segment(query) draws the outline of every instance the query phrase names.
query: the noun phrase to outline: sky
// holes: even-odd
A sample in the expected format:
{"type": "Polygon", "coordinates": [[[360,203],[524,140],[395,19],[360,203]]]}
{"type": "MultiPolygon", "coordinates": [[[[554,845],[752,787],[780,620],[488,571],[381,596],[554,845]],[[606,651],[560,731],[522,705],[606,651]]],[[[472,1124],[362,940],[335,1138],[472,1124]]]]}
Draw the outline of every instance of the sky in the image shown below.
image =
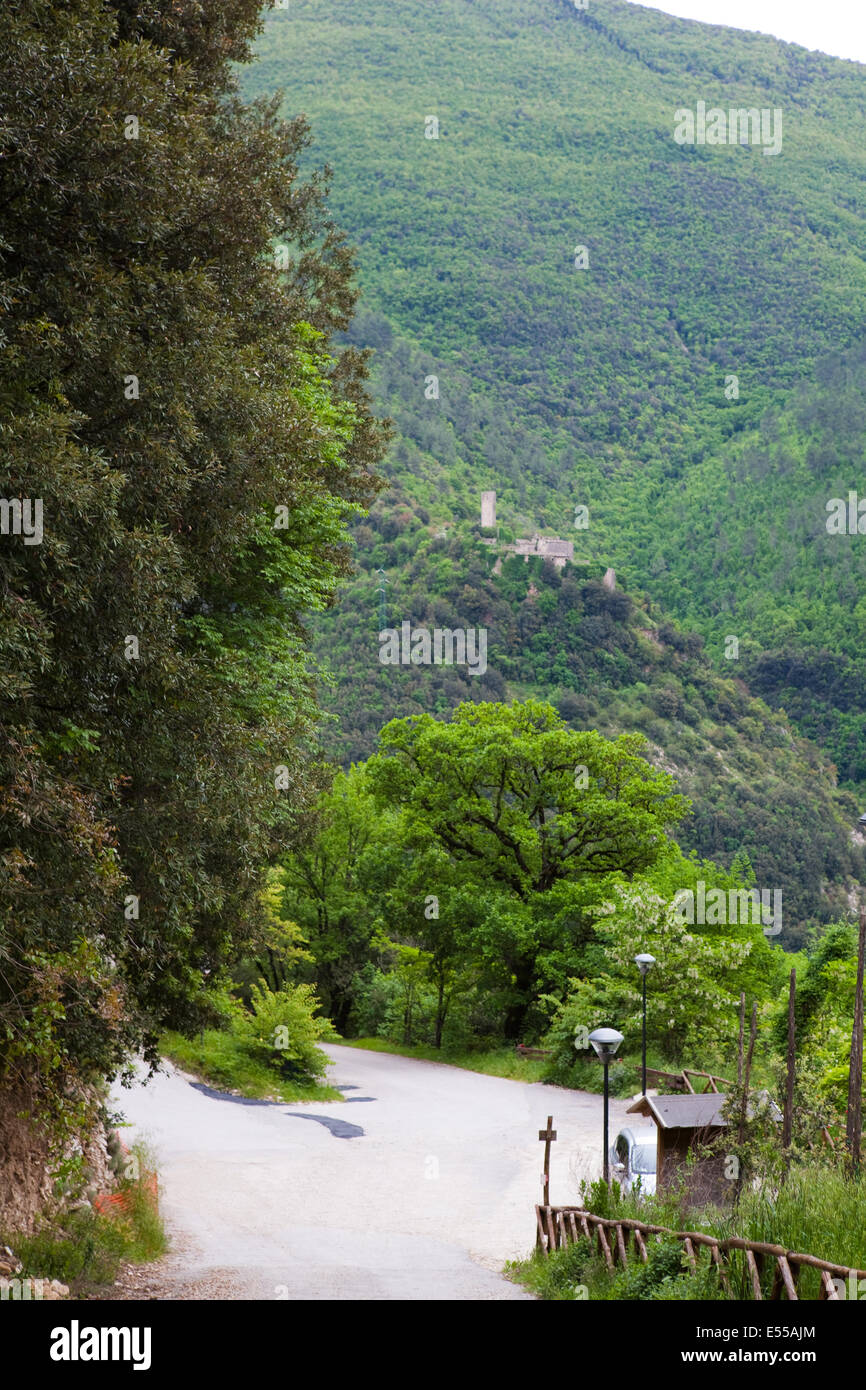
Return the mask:
{"type": "Polygon", "coordinates": [[[660,0],[639,0],[644,6],[684,18],[766,33],[786,41],[866,64],[866,3],[862,0],[660,0]]]}

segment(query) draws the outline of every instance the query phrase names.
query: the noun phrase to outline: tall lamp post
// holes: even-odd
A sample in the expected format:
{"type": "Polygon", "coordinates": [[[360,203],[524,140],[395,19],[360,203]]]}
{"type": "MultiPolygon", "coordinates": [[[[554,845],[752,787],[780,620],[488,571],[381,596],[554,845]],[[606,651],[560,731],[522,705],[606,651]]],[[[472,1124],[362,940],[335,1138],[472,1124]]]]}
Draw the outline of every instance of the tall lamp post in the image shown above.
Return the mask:
{"type": "Polygon", "coordinates": [[[603,1063],[604,1071],[603,1138],[603,1174],[605,1185],[609,1184],[609,1064],[623,1040],[623,1035],[612,1028],[600,1028],[589,1035],[589,1041],[596,1053],[603,1063]]]}
{"type": "Polygon", "coordinates": [[[651,954],[643,953],[635,956],[635,961],[640,971],[642,979],[642,1093],[645,1097],[647,1088],[646,1081],[646,1042],[647,1028],[646,991],[647,975],[649,971],[656,962],[655,958],[651,954]]]}

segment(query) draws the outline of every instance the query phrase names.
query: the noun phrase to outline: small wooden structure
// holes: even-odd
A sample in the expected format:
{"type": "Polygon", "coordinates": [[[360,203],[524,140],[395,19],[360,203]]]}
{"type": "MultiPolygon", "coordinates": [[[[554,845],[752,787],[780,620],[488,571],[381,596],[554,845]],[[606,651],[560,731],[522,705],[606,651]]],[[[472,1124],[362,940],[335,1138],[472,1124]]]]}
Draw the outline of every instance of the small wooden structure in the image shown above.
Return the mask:
{"type": "MultiPolygon", "coordinates": [[[[657,1127],[656,1191],[670,1185],[683,1175],[690,1153],[710,1145],[728,1125],[721,1111],[727,1096],[714,1090],[706,1093],[664,1096],[645,1095],[629,1107],[628,1114],[639,1114],[654,1121],[657,1127]]],[[[697,1205],[723,1203],[730,1197],[732,1189],[730,1174],[725,1172],[726,1154],[715,1152],[700,1156],[688,1175],[689,1201],[697,1205]]],[[[781,1111],[771,1102],[772,1118],[782,1120],[781,1111]]]]}
{"type": "Polygon", "coordinates": [[[540,1059],[553,1055],[550,1050],[526,1046],[519,1043],[516,1046],[516,1052],[518,1056],[530,1059],[540,1059]]]}

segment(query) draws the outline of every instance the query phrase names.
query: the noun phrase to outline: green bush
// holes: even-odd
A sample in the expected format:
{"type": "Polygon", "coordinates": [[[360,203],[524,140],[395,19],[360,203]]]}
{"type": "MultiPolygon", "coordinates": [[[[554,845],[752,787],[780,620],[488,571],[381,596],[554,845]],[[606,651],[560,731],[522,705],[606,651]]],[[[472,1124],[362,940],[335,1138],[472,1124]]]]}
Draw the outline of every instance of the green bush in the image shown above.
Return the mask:
{"type": "Polygon", "coordinates": [[[282,1074],[294,1078],[321,1079],[325,1074],[329,1059],[317,1044],[323,1040],[332,1040],[337,1036],[329,1020],[316,1014],[319,1006],[314,986],[307,984],[286,984],[276,993],[260,982],[252,987],[252,1012],[238,1010],[234,1015],[233,1030],[251,1055],[282,1074]]]}
{"type": "Polygon", "coordinates": [[[579,1240],[548,1256],[537,1249],[528,1261],[507,1265],[507,1272],[517,1281],[521,1283],[539,1298],[548,1301],[574,1300],[577,1287],[588,1285],[588,1273],[593,1267],[595,1260],[592,1245],[584,1236],[579,1240]]]}
{"type": "Polygon", "coordinates": [[[603,1296],[610,1299],[628,1301],[669,1301],[683,1299],[716,1299],[722,1297],[716,1272],[704,1263],[699,1263],[697,1270],[692,1273],[687,1265],[683,1244],[675,1239],[666,1238],[648,1242],[646,1263],[641,1263],[635,1258],[626,1269],[617,1272],[603,1296]]]}

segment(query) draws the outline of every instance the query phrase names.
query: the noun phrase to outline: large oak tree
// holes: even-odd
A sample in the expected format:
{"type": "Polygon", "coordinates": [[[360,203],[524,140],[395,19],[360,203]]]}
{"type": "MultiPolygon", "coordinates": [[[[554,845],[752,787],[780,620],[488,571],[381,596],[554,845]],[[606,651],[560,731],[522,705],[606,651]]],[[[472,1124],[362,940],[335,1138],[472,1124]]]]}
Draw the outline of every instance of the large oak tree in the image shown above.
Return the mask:
{"type": "MultiPolygon", "coordinates": [[[[573,949],[586,938],[591,922],[586,909],[598,900],[602,885],[646,871],[667,847],[666,829],[679,821],[687,808],[672,779],[641,756],[646,740],[634,733],[609,740],[597,733],[572,731],[550,705],[532,700],[510,704],[462,703],[447,722],[425,715],[392,721],[382,732],[379,752],[366,764],[369,783],[382,804],[404,810],[405,842],[421,851],[432,842],[439,847],[465,884],[476,887],[476,934],[489,936],[489,953],[501,957],[510,972],[513,989],[505,1020],[506,1035],[518,1036],[538,981],[540,961],[551,952],[573,949]]],[[[432,881],[426,891],[436,894],[438,885],[432,881]]]]}

